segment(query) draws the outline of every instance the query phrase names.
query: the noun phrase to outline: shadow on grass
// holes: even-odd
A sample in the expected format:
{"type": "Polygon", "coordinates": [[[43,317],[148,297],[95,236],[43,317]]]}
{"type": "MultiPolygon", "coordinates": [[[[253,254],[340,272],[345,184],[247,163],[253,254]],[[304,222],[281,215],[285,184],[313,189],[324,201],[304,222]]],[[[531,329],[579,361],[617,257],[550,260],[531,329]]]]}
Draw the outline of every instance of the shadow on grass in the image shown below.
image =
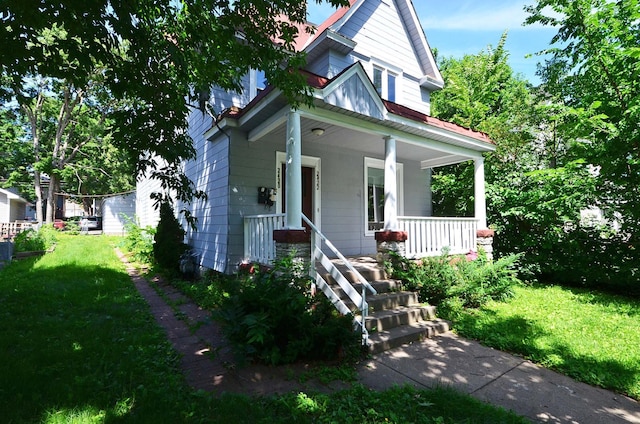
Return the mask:
{"type": "Polygon", "coordinates": [[[615,310],[616,312],[625,314],[629,316],[640,316],[640,297],[628,297],[622,295],[596,291],[591,289],[571,287],[567,287],[564,289],[569,291],[574,295],[576,300],[585,304],[591,304],[601,306],[609,310],[615,310]]]}
{"type": "Polygon", "coordinates": [[[147,306],[139,296],[125,272],[98,266],[72,265],[37,267],[39,259],[24,259],[0,271],[0,317],[3,324],[0,330],[0,406],[4,422],[65,422],[73,415],[110,421],[127,420],[139,415],[164,422],[183,413],[175,406],[183,404],[186,388],[178,367],[178,358],[150,314],[147,306]]]}
{"type": "Polygon", "coordinates": [[[218,397],[202,392],[195,392],[186,385],[178,367],[178,359],[124,270],[100,266],[68,263],[47,268],[38,263],[24,262],[0,272],[0,315],[4,324],[0,329],[0,409],[3,421],[11,423],[28,422],[64,423],[73,422],[157,422],[161,423],[198,422],[242,423],[273,422],[358,422],[385,422],[385,417],[395,416],[399,422],[449,422],[448,417],[459,417],[458,422],[474,416],[474,422],[524,422],[513,414],[495,410],[470,398],[447,391],[424,392],[405,389],[379,393],[359,387],[329,395],[293,393],[280,397],[266,398],[226,395],[218,397]],[[443,415],[446,419],[432,418],[434,414],[443,415]]]}

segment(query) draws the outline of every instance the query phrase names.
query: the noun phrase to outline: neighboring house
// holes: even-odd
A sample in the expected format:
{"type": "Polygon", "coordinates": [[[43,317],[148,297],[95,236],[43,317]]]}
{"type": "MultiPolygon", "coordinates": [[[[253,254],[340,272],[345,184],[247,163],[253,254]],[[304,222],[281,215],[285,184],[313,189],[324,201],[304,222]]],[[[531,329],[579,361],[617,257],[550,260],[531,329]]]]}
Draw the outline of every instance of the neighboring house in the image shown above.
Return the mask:
{"type": "Polygon", "coordinates": [[[102,212],[102,229],[104,234],[117,235],[125,235],[125,226],[128,221],[134,221],[136,213],[136,193],[130,193],[125,195],[116,195],[107,197],[103,199],[101,208],[102,212]]]}
{"type": "MultiPolygon", "coordinates": [[[[223,272],[234,272],[241,263],[249,261],[270,262],[274,256],[273,244],[274,232],[305,232],[301,217],[304,213],[343,255],[374,255],[382,242],[400,243],[404,254],[415,257],[438,254],[446,247],[453,253],[464,253],[476,248],[476,233],[486,229],[483,154],[496,148],[487,135],[430,117],[430,95],[444,84],[411,0],[351,0],[351,7],[340,9],[318,27],[314,35],[302,34],[297,44],[307,52],[308,64],[304,71],[313,90],[314,107],[292,108],[278,89],[265,85],[262,71],[255,71],[246,76],[244,91],[238,94],[214,90],[211,100],[214,110],[227,110],[215,124],[209,116],[195,111],[190,118],[190,132],[195,144],[197,159],[185,165],[185,172],[209,198],[175,208],[187,207],[198,220],[196,231],[189,229],[186,238],[204,267],[223,272]],[[430,182],[432,168],[470,160],[475,162],[475,216],[467,218],[432,218],[430,182]]],[[[141,180],[138,187],[138,214],[145,224],[154,224],[148,197],[157,182],[141,180]]]]}
{"type": "Polygon", "coordinates": [[[12,191],[0,188],[0,223],[6,223],[25,220],[28,216],[28,209],[30,205],[29,202],[12,191]]]}
{"type": "MultiPolygon", "coordinates": [[[[0,242],[6,239],[10,239],[20,232],[31,227],[32,223],[26,221],[29,221],[29,215],[32,211],[31,205],[28,201],[21,197],[12,190],[0,188],[0,242]]],[[[11,257],[9,252],[5,251],[3,255],[11,257]]],[[[0,256],[0,267],[2,264],[3,258],[0,256]]]]}

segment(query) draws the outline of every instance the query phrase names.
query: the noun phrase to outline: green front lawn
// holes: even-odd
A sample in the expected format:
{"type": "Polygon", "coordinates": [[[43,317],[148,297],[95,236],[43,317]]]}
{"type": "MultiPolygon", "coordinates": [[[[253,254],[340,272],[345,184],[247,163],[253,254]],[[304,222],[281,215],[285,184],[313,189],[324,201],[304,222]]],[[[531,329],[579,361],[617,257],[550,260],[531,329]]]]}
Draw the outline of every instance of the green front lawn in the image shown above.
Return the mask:
{"type": "Polygon", "coordinates": [[[179,358],[150,314],[148,306],[138,294],[112,249],[118,239],[105,237],[60,235],[56,251],[39,258],[31,258],[14,262],[0,271],[0,421],[4,423],[95,423],[110,422],[165,423],[330,423],[406,423],[525,423],[523,419],[449,390],[422,391],[406,388],[377,393],[358,386],[330,395],[299,393],[266,398],[227,395],[220,397],[192,390],[185,382],[179,368],[179,358]]]}
{"type": "Polygon", "coordinates": [[[640,399],[640,300],[600,293],[594,291],[539,285],[516,287],[514,298],[506,302],[491,302],[480,310],[467,310],[454,325],[458,334],[476,339],[490,346],[522,355],[535,362],[590,384],[597,385],[627,394],[636,399],[640,399]]]}

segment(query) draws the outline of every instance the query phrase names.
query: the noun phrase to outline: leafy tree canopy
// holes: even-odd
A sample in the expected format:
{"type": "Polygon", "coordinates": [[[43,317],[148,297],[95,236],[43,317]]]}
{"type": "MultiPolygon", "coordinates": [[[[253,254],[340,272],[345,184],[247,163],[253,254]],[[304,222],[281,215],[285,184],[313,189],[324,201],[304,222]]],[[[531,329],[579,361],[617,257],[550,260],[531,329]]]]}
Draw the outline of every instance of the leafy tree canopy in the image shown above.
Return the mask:
{"type": "MultiPolygon", "coordinates": [[[[104,68],[102,84],[109,95],[126,102],[108,112],[115,142],[137,161],[138,172],[150,172],[161,178],[165,190],[176,189],[180,200],[191,201],[193,186],[181,173],[180,163],[195,154],[187,130],[188,105],[198,101],[212,84],[228,90],[240,90],[242,77],[252,68],[264,70],[269,81],[281,89],[293,103],[310,101],[306,80],[296,70],[304,64],[304,54],[294,52],[294,42],[300,26],[306,19],[306,2],[297,0],[214,0],[192,1],[116,0],[67,1],[5,0],[0,6],[0,64],[3,81],[0,97],[4,100],[32,96],[28,89],[28,78],[39,76],[64,81],[70,87],[85,87],[98,66],[104,68]],[[161,169],[155,157],[161,157],[166,163],[161,169]]],[[[332,6],[346,5],[348,0],[327,0],[332,6]]]]}
{"type": "MultiPolygon", "coordinates": [[[[531,159],[530,142],[534,137],[529,122],[533,109],[533,103],[527,83],[514,73],[508,62],[508,53],[504,47],[507,37],[505,32],[495,48],[491,46],[475,55],[466,55],[462,58],[442,58],[439,63],[445,82],[445,88],[432,94],[432,111],[435,116],[475,130],[486,132],[497,145],[496,153],[490,155],[486,163],[486,177],[489,184],[507,173],[529,168],[531,159]]],[[[473,167],[469,162],[435,169],[433,173],[434,213],[444,216],[473,216],[473,167]]]]}
{"type": "Polygon", "coordinates": [[[551,41],[552,45],[548,51],[552,56],[551,73],[543,74],[554,77],[545,87],[546,91],[563,99],[573,117],[572,123],[582,141],[580,155],[597,168],[600,206],[611,212],[620,212],[625,229],[631,237],[632,245],[640,229],[640,155],[640,49],[640,3],[635,0],[578,0],[569,2],[558,0],[539,0],[537,4],[526,8],[530,15],[526,22],[530,24],[539,23],[557,28],[557,33],[551,41]]]}

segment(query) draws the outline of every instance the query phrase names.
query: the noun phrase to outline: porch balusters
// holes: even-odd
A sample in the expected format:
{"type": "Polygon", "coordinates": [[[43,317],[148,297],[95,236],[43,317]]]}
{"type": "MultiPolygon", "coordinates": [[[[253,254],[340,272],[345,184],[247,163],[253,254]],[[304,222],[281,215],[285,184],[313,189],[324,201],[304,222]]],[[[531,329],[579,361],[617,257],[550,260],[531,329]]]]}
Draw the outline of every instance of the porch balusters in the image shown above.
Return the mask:
{"type": "Polygon", "coordinates": [[[449,218],[427,217],[399,217],[399,226],[401,230],[407,233],[406,250],[406,256],[412,258],[441,255],[446,250],[451,254],[465,254],[472,250],[476,250],[477,238],[477,222],[475,218],[449,218]]]}

